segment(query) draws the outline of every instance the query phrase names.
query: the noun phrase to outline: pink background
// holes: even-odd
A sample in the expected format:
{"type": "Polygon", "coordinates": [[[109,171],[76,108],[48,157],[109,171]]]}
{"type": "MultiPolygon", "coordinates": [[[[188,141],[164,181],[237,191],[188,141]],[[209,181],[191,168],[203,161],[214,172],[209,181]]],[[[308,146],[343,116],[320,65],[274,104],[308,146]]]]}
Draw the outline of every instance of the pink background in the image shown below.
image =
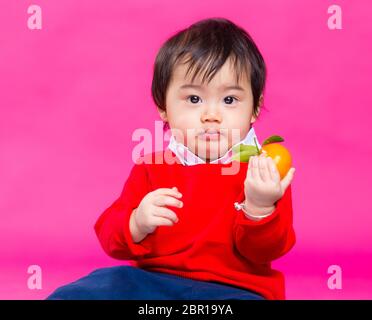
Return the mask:
{"type": "Polygon", "coordinates": [[[0,299],[43,299],[57,287],[81,277],[96,268],[124,263],[107,257],[100,246],[92,229],[96,219],[119,195],[132,165],[131,152],[136,143],[130,137],[136,128],[154,128],[154,121],[159,120],[150,92],[153,62],[158,49],[172,33],[202,18],[218,16],[228,18],[245,28],[252,35],[265,57],[268,68],[266,107],[254,128],[260,141],[272,134],[279,134],[286,138],[285,144],[291,151],[297,171],[292,185],[294,216],[297,244],[289,254],[273,263],[274,267],[286,273],[287,299],[372,299],[372,206],[370,201],[371,157],[371,58],[372,5],[369,0],[350,1],[298,0],[216,1],[99,1],[47,0],[23,1],[1,0],[0,25],[0,299]],[[335,3],[343,8],[343,30],[330,31],[327,26],[327,7],[335,3]],[[31,4],[39,4],[43,11],[43,30],[27,29],[27,7],[31,4]],[[43,290],[27,289],[27,267],[33,264],[39,265],[43,272],[43,290]],[[327,268],[334,263],[343,270],[343,290],[330,290],[327,286],[327,268]]]}

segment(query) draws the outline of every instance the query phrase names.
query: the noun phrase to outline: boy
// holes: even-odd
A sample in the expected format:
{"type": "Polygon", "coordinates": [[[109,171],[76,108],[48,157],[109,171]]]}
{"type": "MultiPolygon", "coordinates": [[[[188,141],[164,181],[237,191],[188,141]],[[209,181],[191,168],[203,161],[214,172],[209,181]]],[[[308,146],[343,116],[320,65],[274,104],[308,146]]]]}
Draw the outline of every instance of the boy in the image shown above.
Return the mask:
{"type": "Polygon", "coordinates": [[[56,291],[51,299],[285,299],[284,278],[281,272],[271,269],[271,262],[287,253],[296,242],[292,223],[291,183],[294,173],[293,167],[280,182],[279,174],[272,159],[263,155],[250,158],[249,163],[240,163],[236,174],[222,174],[222,170],[237,162],[231,160],[232,147],[241,144],[254,144],[255,133],[252,125],[257,119],[263,100],[266,72],[264,60],[250,36],[242,29],[226,19],[206,19],[198,22],[172,36],[160,49],[155,62],[152,93],[161,118],[172,133],[168,147],[163,151],[144,155],[134,165],[119,197],[98,219],[94,228],[105,252],[113,258],[134,261],[134,265],[100,269],[81,279],[56,291]],[[242,211],[238,211],[234,205],[241,202],[242,211]],[[235,129],[239,132],[238,137],[232,133],[235,129]]]}

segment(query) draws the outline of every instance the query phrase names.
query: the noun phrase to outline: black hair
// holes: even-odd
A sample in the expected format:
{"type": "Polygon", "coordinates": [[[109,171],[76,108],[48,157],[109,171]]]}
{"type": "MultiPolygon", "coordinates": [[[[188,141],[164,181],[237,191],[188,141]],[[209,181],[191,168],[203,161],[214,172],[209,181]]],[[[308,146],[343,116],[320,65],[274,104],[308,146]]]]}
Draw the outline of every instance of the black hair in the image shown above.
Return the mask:
{"type": "Polygon", "coordinates": [[[160,49],[155,59],[152,86],[152,96],[155,103],[160,110],[166,110],[166,94],[172,75],[173,69],[178,62],[189,63],[187,74],[192,71],[192,82],[198,74],[203,71],[202,84],[207,78],[209,83],[214,76],[224,64],[228,58],[232,58],[234,68],[236,73],[238,83],[242,74],[249,75],[252,90],[254,107],[253,114],[258,118],[259,110],[259,99],[265,88],[266,74],[266,65],[261,53],[251,37],[245,30],[227,19],[221,18],[212,18],[199,21],[171,36],[163,45],[160,49]]]}

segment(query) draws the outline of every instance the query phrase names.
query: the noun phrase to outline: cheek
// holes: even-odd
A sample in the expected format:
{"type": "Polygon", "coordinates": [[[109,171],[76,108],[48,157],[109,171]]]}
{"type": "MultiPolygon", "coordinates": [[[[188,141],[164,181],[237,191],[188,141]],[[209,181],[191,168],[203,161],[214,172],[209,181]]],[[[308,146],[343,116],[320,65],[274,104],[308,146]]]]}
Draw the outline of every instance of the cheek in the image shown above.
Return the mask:
{"type": "Polygon", "coordinates": [[[251,116],[249,112],[241,112],[236,114],[226,114],[224,118],[224,123],[223,127],[226,128],[228,133],[227,137],[229,146],[230,147],[243,139],[246,135],[250,129],[251,116]]]}
{"type": "Polygon", "coordinates": [[[177,107],[168,113],[169,118],[169,122],[172,127],[172,124],[174,128],[185,129],[190,128],[194,129],[200,127],[200,115],[196,112],[195,111],[180,107],[177,107]]]}
{"type": "Polygon", "coordinates": [[[170,122],[172,133],[178,142],[180,142],[189,147],[195,145],[195,141],[198,129],[198,127],[193,120],[186,117],[180,117],[172,123],[170,122]]]}

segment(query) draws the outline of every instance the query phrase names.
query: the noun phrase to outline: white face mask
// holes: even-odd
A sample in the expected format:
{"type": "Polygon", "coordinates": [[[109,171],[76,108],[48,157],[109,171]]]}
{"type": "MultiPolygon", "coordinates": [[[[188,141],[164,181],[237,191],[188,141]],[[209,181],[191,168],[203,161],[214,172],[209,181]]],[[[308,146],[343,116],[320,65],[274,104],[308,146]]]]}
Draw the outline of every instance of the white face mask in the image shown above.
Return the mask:
{"type": "MultiPolygon", "coordinates": [[[[176,140],[173,135],[171,135],[169,143],[167,147],[174,153],[183,165],[191,165],[207,163],[205,161],[196,155],[187,147],[183,144],[177,141],[176,140]]],[[[230,163],[233,154],[232,149],[236,146],[242,144],[247,145],[251,145],[255,146],[254,138],[256,138],[258,148],[261,148],[261,145],[259,143],[253,127],[248,131],[248,132],[245,138],[231,147],[223,156],[210,162],[211,164],[218,163],[230,163]]]]}

